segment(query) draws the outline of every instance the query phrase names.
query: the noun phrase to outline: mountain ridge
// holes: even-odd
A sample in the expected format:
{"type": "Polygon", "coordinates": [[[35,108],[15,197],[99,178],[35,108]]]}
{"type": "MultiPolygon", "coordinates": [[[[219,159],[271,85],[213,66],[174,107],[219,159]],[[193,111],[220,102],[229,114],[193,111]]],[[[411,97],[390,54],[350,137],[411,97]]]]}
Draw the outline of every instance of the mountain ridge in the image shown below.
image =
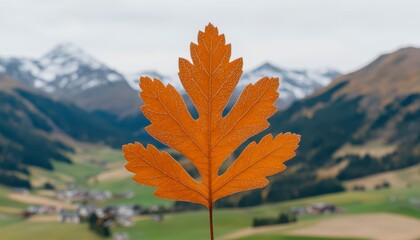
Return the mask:
{"type": "Polygon", "coordinates": [[[65,43],[56,46],[39,59],[19,58],[0,58],[0,65],[6,74],[35,88],[39,88],[46,92],[59,96],[61,95],[66,96],[74,94],[84,90],[118,81],[125,81],[124,77],[115,70],[107,66],[94,58],[73,44],[65,43]]]}
{"type": "MultiPolygon", "coordinates": [[[[137,92],[140,90],[138,84],[139,76],[157,77],[165,83],[174,85],[181,93],[185,94],[177,75],[164,75],[157,71],[145,70],[132,74],[123,74],[103,63],[73,44],[69,43],[64,43],[56,46],[38,59],[20,58],[0,58],[0,71],[28,85],[42,90],[50,94],[75,103],[86,110],[91,111],[104,111],[119,115],[136,115],[138,108],[127,109],[126,102],[131,106],[136,100],[140,104],[137,92]],[[118,94],[111,94],[114,87],[118,89],[118,94]],[[114,98],[114,102],[120,103],[109,103],[109,98],[114,98]],[[92,94],[97,96],[96,100],[92,100],[92,94]]],[[[278,77],[282,78],[282,83],[279,90],[283,97],[281,102],[278,102],[278,106],[284,108],[297,99],[302,98],[328,83],[341,73],[334,70],[309,70],[305,69],[297,70],[278,67],[266,62],[250,71],[244,73],[232,99],[233,102],[247,84],[254,83],[263,76],[278,77]]]]}
{"type": "Polygon", "coordinates": [[[346,146],[353,145],[361,145],[376,141],[381,141],[385,144],[392,144],[404,149],[409,146],[414,152],[420,147],[416,139],[420,133],[420,129],[414,122],[419,119],[420,105],[420,60],[420,48],[405,48],[379,57],[368,65],[354,72],[339,77],[330,84],[309,97],[294,103],[287,109],[276,115],[272,120],[273,126],[270,130],[276,132],[275,128],[287,131],[297,131],[309,137],[303,138],[301,148],[307,160],[315,163],[319,161],[329,161],[328,158],[334,158],[334,152],[346,146]],[[327,137],[337,139],[330,148],[326,147],[330,141],[327,137]],[[320,152],[315,151],[320,145],[324,145],[320,152]],[[275,122],[283,123],[281,128],[275,122]],[[323,129],[314,134],[316,129],[323,129]]]}
{"type": "Polygon", "coordinates": [[[282,132],[293,132],[301,135],[301,141],[296,156],[288,165],[288,169],[284,173],[272,177],[266,198],[262,199],[260,190],[225,200],[221,205],[226,206],[239,205],[245,200],[247,206],[257,205],[263,202],[275,202],[340,191],[344,191],[343,182],[379,173],[405,168],[419,163],[420,155],[420,81],[420,48],[404,48],[388,54],[383,55],[356,71],[339,77],[327,86],[320,89],[310,96],[296,101],[287,108],[280,111],[269,119],[270,127],[241,146],[235,154],[237,156],[249,144],[253,141],[259,142],[262,137],[267,134],[277,135],[282,132]]]}
{"type": "MultiPolygon", "coordinates": [[[[260,79],[266,76],[273,77],[278,77],[282,80],[278,90],[282,96],[282,100],[275,105],[277,105],[282,108],[286,107],[295,100],[303,98],[307,96],[317,89],[324,86],[341,74],[341,73],[333,69],[312,70],[304,69],[289,69],[276,66],[269,62],[264,62],[251,70],[244,73],[235,90],[234,95],[234,99],[236,99],[244,88],[249,84],[254,84],[260,79]]],[[[138,85],[140,76],[146,76],[160,79],[165,84],[170,84],[177,88],[181,93],[185,93],[183,88],[177,76],[168,75],[164,75],[154,70],[152,71],[142,71],[136,74],[132,74],[126,75],[126,78],[132,88],[138,91],[140,90],[138,85]]]]}

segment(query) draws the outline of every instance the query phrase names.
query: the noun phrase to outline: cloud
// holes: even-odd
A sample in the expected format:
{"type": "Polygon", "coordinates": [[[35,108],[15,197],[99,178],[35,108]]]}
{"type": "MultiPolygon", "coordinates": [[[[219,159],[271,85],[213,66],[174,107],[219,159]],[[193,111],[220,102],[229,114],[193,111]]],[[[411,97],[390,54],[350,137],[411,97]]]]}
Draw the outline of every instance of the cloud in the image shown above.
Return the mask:
{"type": "Polygon", "coordinates": [[[109,65],[124,71],[134,71],[153,68],[166,73],[173,73],[177,71],[177,60],[179,56],[188,57],[189,42],[196,41],[197,30],[202,29],[209,22],[213,22],[227,36],[227,40],[233,44],[233,56],[243,56],[248,69],[262,62],[269,60],[286,67],[301,68],[308,67],[313,68],[327,66],[336,67],[344,71],[350,71],[366,63],[379,54],[405,45],[420,45],[420,34],[418,30],[420,2],[405,0],[398,1],[330,0],[296,0],[224,1],[220,0],[206,1],[187,0],[181,1],[152,1],[70,0],[66,1],[44,0],[14,0],[0,2],[0,29],[2,33],[0,40],[0,55],[38,57],[60,42],[72,42],[80,46],[109,65]]]}

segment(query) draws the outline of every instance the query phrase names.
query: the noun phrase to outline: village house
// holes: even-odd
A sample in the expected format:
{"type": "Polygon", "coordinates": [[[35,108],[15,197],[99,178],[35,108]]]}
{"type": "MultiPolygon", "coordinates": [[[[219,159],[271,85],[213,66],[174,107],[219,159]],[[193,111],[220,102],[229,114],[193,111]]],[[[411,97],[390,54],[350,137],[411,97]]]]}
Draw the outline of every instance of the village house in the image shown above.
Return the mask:
{"type": "Polygon", "coordinates": [[[115,219],[115,224],[123,227],[130,227],[134,225],[134,221],[133,221],[132,217],[122,216],[116,216],[115,219]]]}
{"type": "Polygon", "coordinates": [[[313,204],[307,207],[307,213],[310,214],[328,214],[341,212],[341,209],[337,208],[334,204],[326,203],[313,203],[313,204]]]}
{"type": "Polygon", "coordinates": [[[99,201],[104,201],[112,198],[112,194],[110,191],[92,190],[91,190],[90,190],[68,189],[70,190],[59,190],[55,192],[55,197],[60,200],[73,201],[86,201],[90,200],[99,201]]]}
{"type": "Polygon", "coordinates": [[[130,191],[125,191],[127,192],[118,193],[114,194],[113,197],[115,199],[129,199],[134,197],[134,192],[130,191]]]}
{"type": "Polygon", "coordinates": [[[31,215],[38,215],[53,214],[57,212],[57,208],[54,206],[48,206],[36,205],[32,205],[27,207],[26,212],[31,215]]]}
{"type": "Polygon", "coordinates": [[[138,214],[139,209],[137,206],[133,205],[121,205],[119,206],[110,206],[106,207],[104,211],[109,215],[112,216],[117,216],[132,217],[137,214],[138,214]]]}
{"type": "Polygon", "coordinates": [[[328,203],[312,203],[312,204],[306,207],[295,207],[291,209],[290,208],[290,213],[292,213],[297,215],[302,214],[324,214],[339,213],[343,212],[343,208],[338,208],[336,205],[328,203]]]}
{"type": "Polygon", "coordinates": [[[109,191],[94,190],[90,190],[89,192],[88,190],[88,199],[86,200],[93,200],[100,201],[104,201],[112,198],[112,193],[109,191]]]}
{"type": "Polygon", "coordinates": [[[77,211],[79,215],[82,219],[87,219],[91,214],[96,212],[97,208],[95,205],[87,204],[85,205],[83,205],[78,208],[77,211]]]}
{"type": "Polygon", "coordinates": [[[59,222],[66,223],[68,223],[79,224],[81,221],[79,214],[76,212],[61,211],[59,214],[59,222]]]}
{"type": "Polygon", "coordinates": [[[79,223],[83,220],[88,220],[91,215],[94,214],[99,218],[107,220],[107,227],[115,226],[130,227],[134,225],[133,217],[138,214],[142,208],[138,205],[128,205],[112,206],[108,206],[104,208],[99,208],[92,204],[85,204],[78,207],[77,211],[72,212],[68,211],[61,211],[59,214],[59,221],[65,223],[79,223]]]}

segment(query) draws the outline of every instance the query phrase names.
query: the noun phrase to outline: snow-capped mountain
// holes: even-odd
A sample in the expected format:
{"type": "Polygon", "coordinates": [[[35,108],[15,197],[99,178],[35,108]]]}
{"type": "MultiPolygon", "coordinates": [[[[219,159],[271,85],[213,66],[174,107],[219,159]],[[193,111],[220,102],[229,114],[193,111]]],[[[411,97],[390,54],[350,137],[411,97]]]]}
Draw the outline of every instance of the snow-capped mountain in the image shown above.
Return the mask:
{"type": "MultiPolygon", "coordinates": [[[[64,99],[75,103],[79,106],[89,111],[102,111],[120,115],[127,115],[138,113],[139,98],[137,93],[139,90],[139,76],[147,76],[160,79],[166,84],[170,83],[183,94],[185,94],[177,74],[169,75],[162,74],[156,71],[145,71],[124,75],[100,62],[73,44],[65,43],[57,46],[39,59],[19,58],[0,58],[0,71],[30,86],[40,89],[64,99]]],[[[280,107],[285,107],[294,101],[310,94],[315,90],[328,84],[331,80],[339,75],[338,71],[330,70],[294,70],[277,67],[268,62],[248,72],[245,72],[232,98],[231,103],[238,97],[244,87],[250,83],[254,83],[265,76],[282,78],[279,90],[281,97],[277,104],[280,107]]],[[[184,98],[189,101],[188,97],[184,98]]]]}
{"type": "Polygon", "coordinates": [[[241,79],[239,88],[243,88],[250,83],[254,83],[263,77],[267,76],[270,77],[279,77],[281,80],[279,89],[280,97],[280,106],[286,106],[297,99],[300,99],[312,93],[319,88],[327,85],[335,78],[341,75],[338,71],[331,69],[309,70],[305,69],[299,70],[280,68],[269,63],[265,63],[260,66],[244,74],[241,79]]]}
{"type": "Polygon", "coordinates": [[[34,87],[39,88],[49,93],[69,95],[75,94],[94,87],[104,85],[108,83],[125,80],[121,74],[92,57],[81,49],[74,45],[69,43],[65,43],[57,46],[39,59],[16,58],[0,59],[0,70],[16,79],[34,87]]]}
{"type": "MultiPolygon", "coordinates": [[[[279,77],[281,80],[279,91],[281,95],[281,99],[278,105],[281,106],[287,106],[296,99],[300,99],[310,94],[319,88],[327,85],[335,78],[341,74],[337,71],[332,69],[308,70],[297,70],[281,68],[268,63],[264,63],[258,67],[248,72],[245,72],[240,80],[234,95],[233,99],[235,99],[246,85],[257,82],[261,78],[266,76],[271,77],[279,77]]],[[[184,91],[179,80],[178,76],[163,75],[155,71],[145,71],[134,74],[127,74],[125,76],[130,86],[137,91],[139,90],[139,76],[147,76],[153,78],[158,78],[166,84],[169,83],[182,92],[184,91]]]]}

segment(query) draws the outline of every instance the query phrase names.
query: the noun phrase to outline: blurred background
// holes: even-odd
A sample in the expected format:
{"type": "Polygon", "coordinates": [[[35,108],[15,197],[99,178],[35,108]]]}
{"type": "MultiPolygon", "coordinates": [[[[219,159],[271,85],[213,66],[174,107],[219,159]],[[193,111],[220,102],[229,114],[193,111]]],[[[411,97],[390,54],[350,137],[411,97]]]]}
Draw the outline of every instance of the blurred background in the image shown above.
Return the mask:
{"type": "MultiPolygon", "coordinates": [[[[140,111],[138,79],[142,75],[159,78],[182,92],[195,117],[195,110],[178,80],[178,57],[189,58],[189,45],[209,22],[213,23],[232,45],[233,59],[242,56],[244,60],[244,74],[226,110],[230,109],[243,87],[265,76],[281,78],[279,110],[270,120],[271,127],[244,144],[223,166],[223,172],[246,145],[268,133],[293,132],[303,135],[296,157],[287,163],[288,169],[270,178],[270,183],[266,188],[241,193],[219,200],[214,214],[216,239],[264,240],[375,239],[420,239],[420,6],[420,2],[407,0],[393,1],[332,0],[256,1],[106,1],[0,0],[0,236],[1,240],[40,239],[122,239],[209,239],[207,211],[196,205],[159,199],[153,195],[153,189],[136,184],[124,167],[121,145],[135,141],[154,144],[163,149],[167,148],[150,137],[143,128],[149,124],[140,111]]],[[[198,177],[197,171],[187,159],[172,150],[167,149],[194,177],[198,177]]]]}

